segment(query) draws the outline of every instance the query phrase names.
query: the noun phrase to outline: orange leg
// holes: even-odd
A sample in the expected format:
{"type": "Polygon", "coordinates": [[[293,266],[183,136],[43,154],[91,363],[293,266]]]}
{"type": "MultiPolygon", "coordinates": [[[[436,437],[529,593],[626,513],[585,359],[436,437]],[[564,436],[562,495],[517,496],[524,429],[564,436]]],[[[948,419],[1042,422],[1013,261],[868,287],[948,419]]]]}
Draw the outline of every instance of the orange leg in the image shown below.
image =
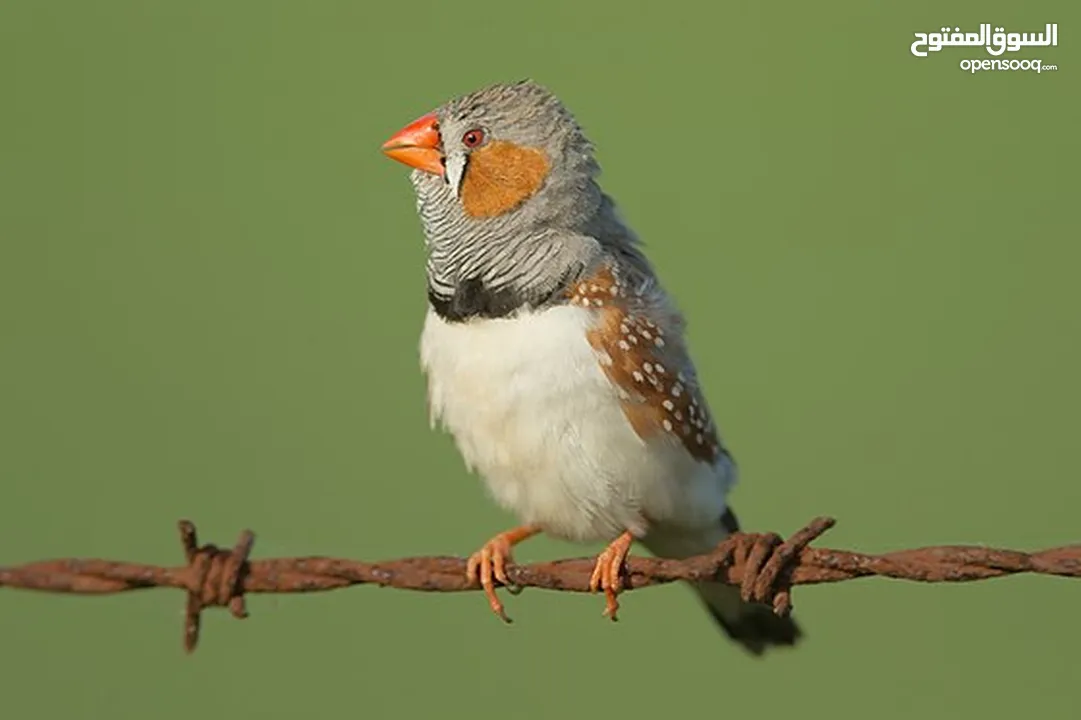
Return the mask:
{"type": "Polygon", "coordinates": [[[505,613],[503,605],[496,595],[493,577],[506,587],[510,585],[506,572],[507,561],[513,562],[511,551],[515,545],[541,532],[540,527],[533,525],[526,525],[498,534],[488,541],[481,549],[470,556],[467,562],[467,578],[475,584],[478,580],[486,595],[493,612],[505,622],[511,622],[505,613]]]}
{"type": "Polygon", "coordinates": [[[606,597],[606,607],[603,614],[613,620],[617,620],[617,613],[619,606],[617,596],[622,588],[622,569],[634,539],[633,535],[627,530],[609,545],[599,554],[590,582],[590,589],[593,593],[600,589],[604,590],[606,597]]]}

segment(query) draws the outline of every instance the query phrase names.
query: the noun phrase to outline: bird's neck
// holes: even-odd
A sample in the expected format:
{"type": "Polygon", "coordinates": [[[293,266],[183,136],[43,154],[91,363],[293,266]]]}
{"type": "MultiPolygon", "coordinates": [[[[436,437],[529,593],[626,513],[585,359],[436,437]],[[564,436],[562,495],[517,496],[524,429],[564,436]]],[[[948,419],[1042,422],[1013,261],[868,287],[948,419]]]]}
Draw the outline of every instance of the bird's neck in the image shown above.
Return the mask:
{"type": "Polygon", "coordinates": [[[519,235],[462,235],[455,238],[436,235],[429,243],[427,267],[428,298],[433,311],[449,322],[460,322],[476,318],[503,318],[520,312],[563,302],[564,293],[593,262],[596,250],[591,238],[553,230],[519,235]]]}
{"type": "Polygon", "coordinates": [[[596,189],[596,196],[579,192],[574,204],[539,203],[518,209],[508,215],[480,220],[465,216],[450,188],[437,178],[414,178],[418,200],[418,209],[426,236],[428,297],[433,310],[448,322],[461,322],[476,318],[502,318],[527,310],[565,302],[565,291],[604,254],[604,241],[596,230],[610,226],[611,202],[596,189]]]}

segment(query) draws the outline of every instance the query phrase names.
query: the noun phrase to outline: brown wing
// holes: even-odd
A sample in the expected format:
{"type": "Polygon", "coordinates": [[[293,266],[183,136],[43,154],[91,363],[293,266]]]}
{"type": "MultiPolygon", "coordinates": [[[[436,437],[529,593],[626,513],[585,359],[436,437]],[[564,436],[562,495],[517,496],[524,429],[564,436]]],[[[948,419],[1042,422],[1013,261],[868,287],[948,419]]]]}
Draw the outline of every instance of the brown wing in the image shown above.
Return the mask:
{"type": "Polygon", "coordinates": [[[682,338],[682,320],[667,305],[662,292],[649,280],[631,281],[613,265],[605,265],[568,289],[569,302],[596,309],[597,323],[588,334],[588,341],[597,352],[602,369],[619,390],[624,414],[639,437],[646,439],[663,433],[676,437],[694,458],[712,465],[725,451],[700,389],[682,338]]]}

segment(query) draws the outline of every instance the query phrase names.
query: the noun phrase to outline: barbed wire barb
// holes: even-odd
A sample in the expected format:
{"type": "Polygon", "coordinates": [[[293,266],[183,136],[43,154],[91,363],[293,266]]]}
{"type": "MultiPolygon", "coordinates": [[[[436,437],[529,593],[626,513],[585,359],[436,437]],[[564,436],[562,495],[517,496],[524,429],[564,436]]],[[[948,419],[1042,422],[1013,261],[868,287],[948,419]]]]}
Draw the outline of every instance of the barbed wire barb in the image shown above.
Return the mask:
{"type": "MultiPolygon", "coordinates": [[[[186,565],[172,567],[95,559],[56,559],[0,568],[0,587],[59,593],[106,594],[153,588],[176,588],[187,592],[184,628],[184,649],[190,653],[198,646],[201,612],[210,607],[226,607],[238,620],[248,617],[245,600],[246,593],[300,593],[326,591],[364,584],[427,592],[478,591],[481,587],[467,579],[465,558],[435,556],[371,562],[321,557],[250,559],[255,534],[245,529],[232,548],[224,549],[212,544],[199,545],[195,525],[185,519],[178,524],[186,565]]],[[[714,580],[739,586],[744,600],[770,605],[781,616],[792,611],[791,588],[795,585],[829,583],[874,576],[922,582],[957,582],[981,580],[1022,573],[1081,578],[1081,544],[1030,553],[977,546],[937,546],[877,554],[809,547],[836,522],[831,518],[819,516],[786,540],[773,533],[736,533],[707,554],[682,560],[631,556],[625,565],[623,586],[625,591],[680,581],[714,580]]],[[[595,559],[578,558],[507,567],[512,591],[529,587],[568,592],[588,592],[595,559]]]]}

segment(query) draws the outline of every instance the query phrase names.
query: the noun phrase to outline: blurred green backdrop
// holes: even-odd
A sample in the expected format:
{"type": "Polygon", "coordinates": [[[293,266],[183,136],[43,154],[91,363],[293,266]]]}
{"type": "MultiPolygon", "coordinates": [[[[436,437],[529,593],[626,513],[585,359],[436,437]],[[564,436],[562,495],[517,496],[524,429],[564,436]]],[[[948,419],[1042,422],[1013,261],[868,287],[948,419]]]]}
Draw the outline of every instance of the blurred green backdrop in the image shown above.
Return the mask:
{"type": "MultiPolygon", "coordinates": [[[[1081,357],[1077,185],[1079,103],[1078,3],[957,2],[715,3],[435,3],[4,0],[0,11],[0,565],[71,554],[179,563],[174,521],[190,516],[206,539],[228,545],[245,526],[257,530],[256,555],[326,554],[374,559],[421,554],[465,554],[512,520],[494,509],[445,436],[429,431],[415,349],[425,304],[420,231],[404,169],[377,151],[391,131],[449,97],[490,82],[532,76],[560,93],[598,146],[606,181],[691,320],[691,340],[709,397],[744,471],[733,501],[748,528],[788,532],[822,512],[841,520],[823,544],[874,551],[957,541],[1033,549],[1081,540],[1076,460],[1081,357]],[[908,53],[914,32],[985,22],[1028,31],[1059,22],[1059,47],[1021,54],[1060,65],[1058,72],[965,74],[958,60],[985,52],[951,49],[919,60],[908,53]]],[[[878,580],[798,590],[795,601],[809,636],[803,648],[756,663],[722,640],[686,589],[673,587],[627,595],[621,624],[603,622],[600,598],[532,591],[508,600],[513,627],[494,621],[479,594],[442,596],[363,588],[318,596],[252,597],[248,622],[210,612],[198,654],[180,653],[181,594],[163,591],[97,599],[0,591],[0,696],[12,717],[275,717],[340,714],[374,717],[627,717],[800,716],[840,718],[1078,717],[1080,583],[1023,577],[962,586],[925,586],[878,580]]],[[[522,546],[522,561],[596,551],[540,539],[522,546]]]]}

